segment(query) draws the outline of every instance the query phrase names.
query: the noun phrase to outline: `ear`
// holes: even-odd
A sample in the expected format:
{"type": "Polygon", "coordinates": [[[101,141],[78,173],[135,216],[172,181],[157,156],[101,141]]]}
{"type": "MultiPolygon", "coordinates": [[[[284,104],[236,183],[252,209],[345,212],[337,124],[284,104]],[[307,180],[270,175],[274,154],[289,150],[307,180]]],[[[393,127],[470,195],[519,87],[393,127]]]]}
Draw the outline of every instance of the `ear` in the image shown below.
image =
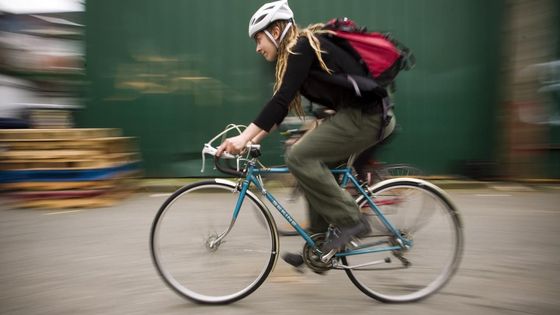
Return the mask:
{"type": "Polygon", "coordinates": [[[277,26],[273,26],[271,30],[271,34],[276,41],[278,41],[280,38],[282,31],[279,26],[275,25],[277,26]]]}

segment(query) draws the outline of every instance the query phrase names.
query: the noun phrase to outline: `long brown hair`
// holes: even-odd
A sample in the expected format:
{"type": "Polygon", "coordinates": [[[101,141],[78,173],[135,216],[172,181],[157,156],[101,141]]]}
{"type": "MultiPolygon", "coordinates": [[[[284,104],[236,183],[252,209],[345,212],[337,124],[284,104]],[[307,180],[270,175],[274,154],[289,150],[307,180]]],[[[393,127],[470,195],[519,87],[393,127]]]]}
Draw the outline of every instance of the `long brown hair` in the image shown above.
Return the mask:
{"type": "MultiPolygon", "coordinates": [[[[301,30],[300,31],[294,22],[293,24],[280,44],[279,44],[276,64],[274,94],[278,91],[280,87],[286,70],[289,54],[294,54],[292,49],[300,36],[304,36],[308,38],[310,44],[313,49],[322,69],[331,75],[332,72],[326,65],[323,60],[321,46],[316,34],[327,33],[323,29],[324,24],[315,24],[301,30]]],[[[289,109],[295,112],[298,116],[303,117],[304,115],[303,109],[301,103],[301,94],[298,92],[290,104],[289,109]]],[[[288,22],[286,21],[274,21],[268,28],[269,30],[276,26],[282,31],[287,26],[288,22]]]]}

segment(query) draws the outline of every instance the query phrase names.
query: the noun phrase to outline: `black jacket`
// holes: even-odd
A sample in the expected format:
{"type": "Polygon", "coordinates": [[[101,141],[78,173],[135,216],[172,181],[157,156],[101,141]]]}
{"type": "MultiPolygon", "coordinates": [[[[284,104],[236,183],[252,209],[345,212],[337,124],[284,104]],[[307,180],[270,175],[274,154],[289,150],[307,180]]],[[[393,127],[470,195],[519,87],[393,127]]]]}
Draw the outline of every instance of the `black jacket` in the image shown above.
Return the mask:
{"type": "Polygon", "coordinates": [[[321,46],[323,60],[327,66],[334,73],[330,75],[323,70],[307,37],[301,36],[292,50],[293,52],[288,58],[286,70],[280,88],[264,107],[253,123],[263,130],[268,131],[275,125],[280,124],[288,114],[289,105],[298,91],[312,102],[323,105],[335,110],[343,106],[351,106],[374,107],[380,104],[384,93],[384,89],[378,89],[374,81],[369,79],[367,71],[355,58],[323,36],[318,36],[321,46]],[[355,82],[362,92],[356,91],[355,82]],[[348,74],[352,79],[348,80],[348,74]]]}

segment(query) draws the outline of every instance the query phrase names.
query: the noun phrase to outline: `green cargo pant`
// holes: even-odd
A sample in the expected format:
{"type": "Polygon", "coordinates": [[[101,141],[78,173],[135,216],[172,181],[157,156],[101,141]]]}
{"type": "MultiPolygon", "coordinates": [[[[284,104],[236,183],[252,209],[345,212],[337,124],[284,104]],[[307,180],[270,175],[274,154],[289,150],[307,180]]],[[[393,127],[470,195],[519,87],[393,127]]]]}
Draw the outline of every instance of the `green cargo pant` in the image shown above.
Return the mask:
{"type": "MultiPolygon", "coordinates": [[[[329,166],[348,159],[352,154],[361,152],[375,144],[379,141],[379,133],[382,123],[382,115],[378,113],[363,113],[360,108],[341,108],[336,114],[303,136],[286,154],[286,164],[300,186],[309,205],[310,231],[314,233],[326,231],[329,223],[339,226],[346,226],[355,224],[359,219],[359,209],[353,198],[347,191],[340,188],[336,179],[329,170],[329,166]]],[[[393,131],[395,124],[394,116],[384,131],[384,138],[393,131]]]]}

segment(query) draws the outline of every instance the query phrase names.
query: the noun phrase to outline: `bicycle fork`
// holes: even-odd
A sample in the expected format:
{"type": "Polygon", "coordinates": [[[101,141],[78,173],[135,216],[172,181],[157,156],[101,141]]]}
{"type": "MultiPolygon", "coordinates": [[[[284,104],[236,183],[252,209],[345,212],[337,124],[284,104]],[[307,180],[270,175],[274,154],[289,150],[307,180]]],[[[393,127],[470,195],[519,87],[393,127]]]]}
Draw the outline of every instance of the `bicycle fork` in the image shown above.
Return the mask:
{"type": "Polygon", "coordinates": [[[220,245],[221,245],[223,240],[232,229],[235,223],[236,219],[234,216],[231,221],[226,231],[222,232],[221,234],[213,236],[210,236],[206,242],[206,245],[208,249],[212,251],[216,251],[220,245]]]}
{"type": "Polygon", "coordinates": [[[223,232],[214,236],[210,236],[206,242],[206,246],[213,251],[217,250],[221,244],[223,240],[229,233],[232,229],[236,221],[239,212],[243,203],[249,185],[249,181],[245,180],[243,183],[239,182],[235,189],[231,193],[239,192],[239,196],[237,200],[233,215],[229,225],[227,229],[223,232]]]}

